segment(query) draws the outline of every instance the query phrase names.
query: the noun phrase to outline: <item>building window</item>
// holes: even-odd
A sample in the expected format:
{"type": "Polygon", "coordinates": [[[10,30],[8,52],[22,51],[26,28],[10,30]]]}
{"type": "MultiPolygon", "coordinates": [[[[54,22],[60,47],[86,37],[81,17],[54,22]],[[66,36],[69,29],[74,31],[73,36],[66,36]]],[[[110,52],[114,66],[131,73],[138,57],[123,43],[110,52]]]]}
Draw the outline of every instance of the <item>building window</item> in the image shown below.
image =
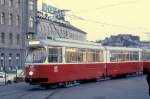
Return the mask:
{"type": "Polygon", "coordinates": [[[20,43],[20,35],[18,33],[16,37],[17,41],[17,45],[21,44],[20,43]]]}
{"type": "Polygon", "coordinates": [[[9,44],[13,44],[13,36],[11,32],[9,35],[9,44]]]}
{"type": "Polygon", "coordinates": [[[34,2],[35,1],[31,0],[29,2],[29,10],[33,10],[34,8],[34,2]]]}
{"type": "Polygon", "coordinates": [[[12,63],[12,54],[9,54],[9,59],[8,57],[9,62],[8,60],[9,66],[9,70],[13,70],[12,63]]]}
{"type": "Polygon", "coordinates": [[[34,20],[31,16],[29,19],[29,27],[32,28],[33,28],[34,24],[34,20]]]}
{"type": "Polygon", "coordinates": [[[20,54],[16,54],[16,69],[21,69],[20,62],[20,54]]]}
{"type": "Polygon", "coordinates": [[[3,11],[0,16],[0,23],[3,24],[5,23],[5,13],[3,11]]]}
{"type": "Polygon", "coordinates": [[[11,7],[13,6],[13,0],[9,0],[8,4],[10,8],[11,7]]]}
{"type": "Polygon", "coordinates": [[[5,0],[0,0],[0,4],[3,5],[5,4],[5,0]]]}
{"type": "Polygon", "coordinates": [[[6,54],[2,53],[0,59],[0,69],[3,70],[4,70],[5,64],[4,60],[5,62],[5,55],[6,54]]]}
{"type": "Polygon", "coordinates": [[[19,8],[20,6],[20,0],[16,0],[16,8],[19,8]]]}
{"type": "Polygon", "coordinates": [[[16,18],[16,26],[19,26],[20,20],[19,14],[16,18]]]}
{"type": "Polygon", "coordinates": [[[11,14],[9,14],[9,25],[12,25],[13,17],[13,15],[11,14]]]}
{"type": "Polygon", "coordinates": [[[4,43],[5,43],[5,33],[1,33],[1,42],[4,43]]]}

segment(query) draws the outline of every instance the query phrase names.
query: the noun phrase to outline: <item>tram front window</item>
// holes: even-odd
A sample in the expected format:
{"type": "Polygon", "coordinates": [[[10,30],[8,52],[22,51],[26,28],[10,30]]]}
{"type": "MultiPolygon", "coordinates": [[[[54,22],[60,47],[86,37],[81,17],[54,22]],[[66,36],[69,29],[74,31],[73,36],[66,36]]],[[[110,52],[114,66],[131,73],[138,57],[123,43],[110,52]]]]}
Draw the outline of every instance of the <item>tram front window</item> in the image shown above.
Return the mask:
{"type": "Polygon", "coordinates": [[[46,49],[44,48],[33,48],[29,50],[26,62],[29,63],[44,63],[46,59],[46,49]]]}

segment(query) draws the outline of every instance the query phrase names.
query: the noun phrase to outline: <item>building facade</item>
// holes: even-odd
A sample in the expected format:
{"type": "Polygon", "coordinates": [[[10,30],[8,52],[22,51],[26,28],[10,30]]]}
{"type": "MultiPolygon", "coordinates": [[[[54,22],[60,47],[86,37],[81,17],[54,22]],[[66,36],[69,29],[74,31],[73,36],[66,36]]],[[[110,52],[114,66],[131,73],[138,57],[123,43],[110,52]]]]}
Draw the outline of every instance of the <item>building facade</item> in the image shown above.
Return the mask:
{"type": "Polygon", "coordinates": [[[76,27],[75,27],[68,22],[64,20],[56,20],[58,21],[54,20],[50,19],[51,20],[44,19],[40,17],[38,17],[37,33],[38,38],[43,38],[41,37],[46,38],[46,37],[53,38],[62,38],[69,39],[73,40],[86,41],[86,35],[87,33],[81,30],[76,27]]]}
{"type": "Polygon", "coordinates": [[[41,39],[41,37],[46,36],[50,38],[62,38],[69,39],[73,40],[86,41],[86,35],[87,33],[74,26],[69,23],[71,22],[66,21],[65,18],[65,12],[69,10],[63,10],[52,6],[45,3],[44,4],[44,0],[43,0],[41,5],[42,7],[40,10],[38,7],[37,20],[37,37],[38,35],[41,39]]]}
{"type": "MultiPolygon", "coordinates": [[[[23,69],[25,64],[26,54],[28,44],[28,40],[30,40],[34,38],[39,39],[40,39],[41,35],[45,37],[52,38],[64,38],[78,40],[85,41],[86,39],[86,33],[83,31],[73,26],[68,22],[64,20],[64,15],[59,17],[57,15],[57,21],[49,20],[39,17],[38,16],[38,0],[0,0],[0,71],[4,71],[5,70],[10,71],[14,71],[18,69],[23,69]]],[[[58,14],[60,13],[55,13],[58,14]]]]}
{"type": "Polygon", "coordinates": [[[25,43],[26,39],[26,33],[35,33],[36,29],[36,22],[34,22],[35,16],[35,11],[37,7],[36,7],[37,5],[36,4],[37,0],[0,0],[0,71],[2,71],[5,69],[8,71],[13,71],[17,69],[22,69],[24,68],[26,49],[25,43]]]}

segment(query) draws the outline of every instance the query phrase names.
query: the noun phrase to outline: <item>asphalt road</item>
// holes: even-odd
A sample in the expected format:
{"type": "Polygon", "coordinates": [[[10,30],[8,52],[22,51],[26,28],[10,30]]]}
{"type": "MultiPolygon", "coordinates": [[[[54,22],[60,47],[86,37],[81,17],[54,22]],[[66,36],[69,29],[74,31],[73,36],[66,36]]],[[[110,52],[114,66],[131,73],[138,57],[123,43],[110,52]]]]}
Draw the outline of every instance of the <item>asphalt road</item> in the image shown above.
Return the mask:
{"type": "Polygon", "coordinates": [[[103,81],[99,82],[94,82],[83,84],[78,85],[78,86],[67,88],[62,88],[50,89],[46,90],[37,86],[29,86],[29,85],[25,83],[11,84],[13,85],[4,86],[0,86],[0,99],[150,99],[150,96],[148,96],[148,86],[146,82],[146,76],[140,76],[138,77],[134,77],[124,78],[112,80],[103,81]]]}

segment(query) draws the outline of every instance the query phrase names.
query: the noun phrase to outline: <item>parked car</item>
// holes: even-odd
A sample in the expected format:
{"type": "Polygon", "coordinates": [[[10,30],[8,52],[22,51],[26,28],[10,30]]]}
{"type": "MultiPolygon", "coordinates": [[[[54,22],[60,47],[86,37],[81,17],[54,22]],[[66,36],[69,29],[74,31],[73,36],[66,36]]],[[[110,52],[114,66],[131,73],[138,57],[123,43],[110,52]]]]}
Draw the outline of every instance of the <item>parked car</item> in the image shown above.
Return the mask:
{"type": "Polygon", "coordinates": [[[5,74],[5,72],[0,72],[0,85],[4,85],[6,83],[7,84],[11,84],[12,82],[13,81],[9,78],[8,74],[5,74]],[[6,82],[5,83],[5,81],[6,81],[6,82]]]}

